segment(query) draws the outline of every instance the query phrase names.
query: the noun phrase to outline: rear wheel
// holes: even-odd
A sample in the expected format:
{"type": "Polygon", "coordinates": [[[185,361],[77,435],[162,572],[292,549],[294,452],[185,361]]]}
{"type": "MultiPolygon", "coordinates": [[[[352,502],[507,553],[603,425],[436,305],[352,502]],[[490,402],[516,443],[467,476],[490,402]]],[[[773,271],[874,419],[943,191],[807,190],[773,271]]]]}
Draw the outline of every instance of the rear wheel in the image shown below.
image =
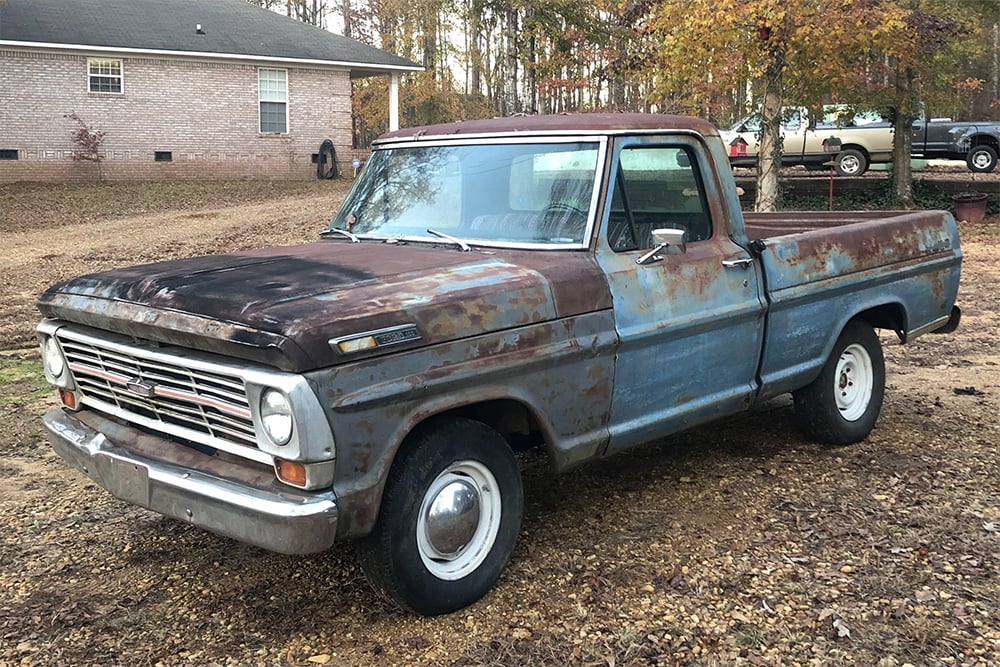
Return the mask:
{"type": "Polygon", "coordinates": [[[438,419],[414,434],[392,464],[375,529],[362,543],[361,561],[369,581],[392,601],[411,611],[428,616],[452,612],[472,604],[492,588],[509,561],[518,533],[524,504],[519,467],[508,444],[494,429],[467,418],[438,419]]]}
{"type": "Polygon", "coordinates": [[[967,165],[970,170],[974,172],[987,173],[993,171],[996,166],[998,158],[998,152],[990,146],[986,145],[976,145],[971,148],[967,155],[967,165]]]}
{"type": "Polygon", "coordinates": [[[806,433],[817,441],[833,445],[844,445],[859,442],[870,434],[880,413],[884,395],[885,372],[884,359],[880,342],[874,330],[862,321],[851,321],[840,335],[820,374],[812,383],[793,393],[796,412],[806,433]]]}
{"type": "Polygon", "coordinates": [[[847,149],[838,153],[835,159],[835,167],[837,175],[842,176],[860,176],[866,172],[868,167],[868,161],[865,155],[861,151],[854,149],[847,149]]]}

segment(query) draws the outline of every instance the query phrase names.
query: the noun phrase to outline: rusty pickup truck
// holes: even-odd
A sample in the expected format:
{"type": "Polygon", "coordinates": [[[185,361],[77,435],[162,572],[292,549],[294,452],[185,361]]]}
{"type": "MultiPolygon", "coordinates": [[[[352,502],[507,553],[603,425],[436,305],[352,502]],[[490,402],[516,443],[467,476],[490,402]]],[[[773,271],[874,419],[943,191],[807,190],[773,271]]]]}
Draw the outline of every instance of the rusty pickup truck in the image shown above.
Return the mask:
{"type": "Polygon", "coordinates": [[[923,333],[953,331],[962,256],[955,219],[945,211],[743,214],[720,134],[707,122],[685,117],[641,114],[583,114],[482,120],[396,131],[382,136],[330,226],[311,243],[117,269],[64,281],[41,294],[38,334],[46,377],[58,390],[62,405],[43,416],[47,435],[58,454],[118,498],[196,526],[278,552],[297,554],[322,551],[338,540],[357,539],[366,575],[389,599],[425,616],[451,612],[476,601],[495,584],[515,548],[524,503],[517,451],[539,447],[556,472],[738,412],[790,392],[807,437],[836,446],[863,440],[874,427],[883,401],[885,366],[877,329],[893,331],[904,344],[923,333]]]}

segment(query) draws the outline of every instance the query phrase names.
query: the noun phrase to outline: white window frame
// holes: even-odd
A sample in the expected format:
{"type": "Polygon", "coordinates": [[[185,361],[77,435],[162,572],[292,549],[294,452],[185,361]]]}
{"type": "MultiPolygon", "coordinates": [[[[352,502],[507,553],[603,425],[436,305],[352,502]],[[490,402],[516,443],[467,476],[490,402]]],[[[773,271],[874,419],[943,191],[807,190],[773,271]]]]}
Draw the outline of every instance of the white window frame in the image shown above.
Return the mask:
{"type": "Polygon", "coordinates": [[[289,134],[290,130],[289,121],[288,80],[288,70],[284,68],[260,67],[258,71],[258,130],[260,134],[271,135],[277,134],[284,135],[289,134]],[[264,131],[263,124],[262,103],[280,103],[284,105],[285,116],[284,121],[285,129],[281,132],[264,131]],[[265,90],[263,85],[264,75],[272,72],[282,72],[284,77],[284,91],[265,90]]]}
{"type": "Polygon", "coordinates": [[[119,58],[87,58],[87,89],[89,93],[113,95],[124,95],[124,71],[123,60],[119,58]],[[96,78],[105,78],[113,80],[117,80],[119,90],[115,91],[95,90],[93,86],[96,78]],[[110,63],[113,68],[117,64],[117,74],[111,73],[94,72],[92,68],[101,66],[110,63]]]}

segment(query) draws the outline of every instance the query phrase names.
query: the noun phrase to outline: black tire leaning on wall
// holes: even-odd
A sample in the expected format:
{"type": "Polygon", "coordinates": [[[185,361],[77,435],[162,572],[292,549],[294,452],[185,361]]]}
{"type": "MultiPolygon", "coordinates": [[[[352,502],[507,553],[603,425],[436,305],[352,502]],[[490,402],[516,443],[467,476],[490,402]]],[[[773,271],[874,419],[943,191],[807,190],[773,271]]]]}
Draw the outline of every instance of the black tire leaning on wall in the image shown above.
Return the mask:
{"type": "Polygon", "coordinates": [[[332,140],[326,139],[321,144],[316,161],[317,169],[317,178],[321,180],[329,180],[335,178],[338,174],[335,149],[332,140]]]}

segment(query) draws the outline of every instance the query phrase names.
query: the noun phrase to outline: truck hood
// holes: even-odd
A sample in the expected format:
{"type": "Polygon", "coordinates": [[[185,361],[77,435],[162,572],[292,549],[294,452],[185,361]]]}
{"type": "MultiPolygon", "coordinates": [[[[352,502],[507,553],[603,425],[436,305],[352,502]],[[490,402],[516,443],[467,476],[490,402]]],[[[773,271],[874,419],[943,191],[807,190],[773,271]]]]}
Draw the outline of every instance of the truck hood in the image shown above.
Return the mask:
{"type": "Polygon", "coordinates": [[[609,288],[591,254],[585,251],[461,250],[430,245],[378,244],[328,240],[302,245],[157,263],[87,275],[54,285],[40,296],[39,307],[44,315],[154,341],[239,357],[299,372],[409,347],[439,343],[611,307],[609,288]],[[403,336],[380,336],[375,347],[346,355],[331,341],[408,325],[414,328],[403,336]]]}

